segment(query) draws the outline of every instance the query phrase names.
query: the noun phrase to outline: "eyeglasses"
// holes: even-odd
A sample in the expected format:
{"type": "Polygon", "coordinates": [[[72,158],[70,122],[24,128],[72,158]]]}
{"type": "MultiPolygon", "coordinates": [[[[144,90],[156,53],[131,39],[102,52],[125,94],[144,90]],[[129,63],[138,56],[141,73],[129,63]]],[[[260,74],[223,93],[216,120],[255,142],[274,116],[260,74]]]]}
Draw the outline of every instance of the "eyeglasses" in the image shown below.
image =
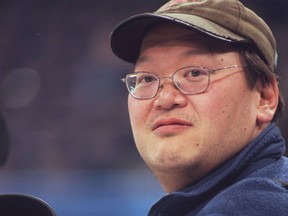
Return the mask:
{"type": "Polygon", "coordinates": [[[206,91],[209,85],[210,81],[210,74],[220,70],[230,69],[231,68],[245,67],[248,65],[232,65],[221,68],[215,69],[209,69],[205,67],[197,66],[189,66],[182,68],[178,70],[170,77],[161,77],[161,78],[154,74],[149,72],[143,71],[136,72],[129,74],[124,78],[121,79],[121,81],[126,83],[126,86],[129,92],[134,98],[139,99],[150,99],[155,97],[160,87],[160,83],[161,79],[171,79],[177,88],[183,93],[187,95],[192,95],[201,93],[206,91]]]}

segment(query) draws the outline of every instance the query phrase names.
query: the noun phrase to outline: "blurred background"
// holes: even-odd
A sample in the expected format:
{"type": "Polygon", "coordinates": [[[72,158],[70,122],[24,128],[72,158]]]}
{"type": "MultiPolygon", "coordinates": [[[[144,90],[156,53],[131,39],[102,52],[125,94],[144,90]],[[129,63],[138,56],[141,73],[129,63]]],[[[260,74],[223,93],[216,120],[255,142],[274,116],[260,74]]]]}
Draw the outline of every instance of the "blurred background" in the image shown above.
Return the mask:
{"type": "MultiPolygon", "coordinates": [[[[137,13],[155,10],[166,1],[159,0],[20,0],[0,0],[0,99],[1,109],[9,129],[11,145],[8,161],[0,170],[0,193],[23,193],[35,195],[47,201],[55,210],[59,216],[105,216],[122,215],[137,216],[147,214],[149,208],[163,193],[162,189],[143,163],[135,148],[129,123],[126,101],[127,93],[124,85],[119,81],[126,73],[128,65],[115,57],[110,50],[109,36],[114,27],[123,19],[137,13]]],[[[265,19],[273,31],[278,42],[279,63],[277,72],[281,78],[280,87],[286,99],[288,90],[288,41],[288,2],[281,0],[245,0],[241,1],[254,10],[265,19]]],[[[279,123],[284,136],[288,140],[287,107],[285,113],[279,123]]]]}

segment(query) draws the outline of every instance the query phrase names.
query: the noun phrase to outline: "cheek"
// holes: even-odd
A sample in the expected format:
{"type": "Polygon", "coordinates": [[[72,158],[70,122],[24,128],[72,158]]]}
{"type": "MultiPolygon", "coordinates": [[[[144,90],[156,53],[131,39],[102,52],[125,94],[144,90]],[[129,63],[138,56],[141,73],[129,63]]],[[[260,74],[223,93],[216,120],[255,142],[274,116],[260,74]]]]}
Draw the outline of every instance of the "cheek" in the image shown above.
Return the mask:
{"type": "MultiPolygon", "coordinates": [[[[236,126],[239,127],[245,125],[245,121],[248,121],[248,117],[252,118],[253,113],[251,109],[251,104],[253,103],[253,99],[252,99],[248,89],[247,90],[244,85],[241,89],[236,87],[227,89],[223,91],[219,90],[215,90],[207,103],[207,106],[203,109],[206,109],[202,112],[208,115],[204,117],[211,119],[212,123],[213,124],[224,127],[226,126],[228,130],[229,129],[236,126]]],[[[237,85],[240,86],[240,84],[237,85]]]]}
{"type": "Polygon", "coordinates": [[[234,117],[233,117],[236,111],[237,113],[237,107],[239,107],[239,101],[236,101],[235,95],[232,92],[230,88],[230,91],[225,91],[223,87],[222,89],[212,89],[214,90],[205,95],[206,96],[204,101],[205,101],[198,109],[202,114],[202,118],[205,118],[207,123],[211,125],[209,127],[216,125],[214,126],[219,127],[220,125],[225,126],[223,125],[227,123],[227,121],[231,121],[234,117]]]}
{"type": "Polygon", "coordinates": [[[206,98],[204,101],[203,105],[200,104],[200,102],[198,102],[199,107],[197,110],[201,112],[203,117],[204,117],[213,121],[213,118],[215,121],[218,117],[223,116],[226,114],[228,114],[229,106],[227,103],[226,99],[225,101],[225,96],[219,96],[216,92],[212,92],[217,94],[209,95],[208,97],[208,93],[206,98]]]}
{"type": "Polygon", "coordinates": [[[234,112],[238,112],[244,101],[249,95],[249,91],[245,79],[244,74],[240,73],[235,74],[230,76],[231,77],[226,77],[225,80],[221,80],[218,82],[212,83],[208,92],[207,93],[206,103],[206,107],[204,106],[205,111],[211,119],[220,118],[231,118],[234,112]]]}
{"type": "Polygon", "coordinates": [[[128,99],[128,108],[130,120],[132,128],[133,129],[136,127],[140,127],[138,126],[143,125],[143,123],[146,118],[145,116],[147,116],[145,101],[134,99],[133,97],[129,96],[128,99]]]}

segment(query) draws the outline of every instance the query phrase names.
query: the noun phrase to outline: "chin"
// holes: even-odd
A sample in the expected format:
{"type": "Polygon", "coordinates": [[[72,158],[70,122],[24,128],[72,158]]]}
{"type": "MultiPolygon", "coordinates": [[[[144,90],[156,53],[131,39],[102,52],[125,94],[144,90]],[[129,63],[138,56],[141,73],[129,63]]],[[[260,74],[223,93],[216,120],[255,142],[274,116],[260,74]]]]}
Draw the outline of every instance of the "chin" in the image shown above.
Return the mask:
{"type": "Polygon", "coordinates": [[[157,160],[151,161],[148,163],[147,163],[150,168],[153,172],[173,173],[183,172],[183,171],[187,172],[188,169],[190,173],[193,170],[197,169],[201,164],[202,163],[197,162],[191,158],[187,159],[173,155],[174,156],[167,157],[163,157],[160,159],[158,158],[157,160]]]}

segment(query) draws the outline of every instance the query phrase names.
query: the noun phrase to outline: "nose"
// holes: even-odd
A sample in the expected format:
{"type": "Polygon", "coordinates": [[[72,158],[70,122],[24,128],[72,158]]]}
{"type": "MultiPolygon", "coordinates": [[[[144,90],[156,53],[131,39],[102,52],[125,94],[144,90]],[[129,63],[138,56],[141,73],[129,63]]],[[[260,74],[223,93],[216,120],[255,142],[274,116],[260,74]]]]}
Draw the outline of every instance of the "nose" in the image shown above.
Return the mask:
{"type": "Polygon", "coordinates": [[[173,79],[163,79],[161,84],[160,85],[156,98],[154,102],[155,107],[157,107],[158,109],[162,109],[169,110],[178,107],[178,108],[183,107],[187,105],[187,98],[175,85],[172,80],[173,79]]]}

